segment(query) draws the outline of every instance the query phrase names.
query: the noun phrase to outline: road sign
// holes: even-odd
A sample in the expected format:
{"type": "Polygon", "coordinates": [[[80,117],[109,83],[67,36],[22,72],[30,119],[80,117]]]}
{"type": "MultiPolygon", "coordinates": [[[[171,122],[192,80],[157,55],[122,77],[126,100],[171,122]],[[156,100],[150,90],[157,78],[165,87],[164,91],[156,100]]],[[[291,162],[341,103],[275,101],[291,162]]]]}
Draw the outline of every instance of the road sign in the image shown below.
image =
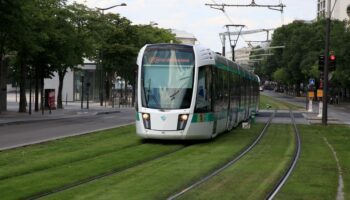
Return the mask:
{"type": "Polygon", "coordinates": [[[309,85],[315,85],[315,79],[309,79],[309,85]]]}
{"type": "Polygon", "coordinates": [[[309,91],[308,93],[308,97],[312,99],[313,97],[314,99],[314,91],[309,91]]]}

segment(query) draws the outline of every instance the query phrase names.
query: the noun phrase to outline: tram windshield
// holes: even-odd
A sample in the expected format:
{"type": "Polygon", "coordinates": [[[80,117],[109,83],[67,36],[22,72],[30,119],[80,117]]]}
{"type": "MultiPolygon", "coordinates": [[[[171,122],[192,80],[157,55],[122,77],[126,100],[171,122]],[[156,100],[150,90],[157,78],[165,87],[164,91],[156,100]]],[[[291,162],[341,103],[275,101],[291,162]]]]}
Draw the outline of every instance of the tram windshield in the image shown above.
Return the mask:
{"type": "Polygon", "coordinates": [[[147,47],[144,53],[142,64],[142,105],[147,108],[164,109],[180,109],[189,108],[191,103],[192,97],[194,66],[194,55],[192,47],[180,45],[153,45],[148,47],[147,47]]]}

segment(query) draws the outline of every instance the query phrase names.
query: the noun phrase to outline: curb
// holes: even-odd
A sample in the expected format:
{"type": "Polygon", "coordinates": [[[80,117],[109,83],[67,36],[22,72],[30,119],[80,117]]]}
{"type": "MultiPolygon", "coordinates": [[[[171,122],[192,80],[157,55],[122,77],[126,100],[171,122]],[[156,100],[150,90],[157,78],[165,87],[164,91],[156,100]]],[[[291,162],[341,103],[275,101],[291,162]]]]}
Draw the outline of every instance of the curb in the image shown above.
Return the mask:
{"type": "Polygon", "coordinates": [[[93,112],[85,112],[87,113],[76,112],[76,114],[72,115],[68,115],[49,118],[32,119],[24,120],[17,120],[6,122],[0,122],[0,126],[12,125],[23,124],[33,123],[44,122],[59,120],[65,119],[76,118],[84,116],[91,116],[109,114],[120,113],[119,109],[118,111],[111,111],[93,112]]]}

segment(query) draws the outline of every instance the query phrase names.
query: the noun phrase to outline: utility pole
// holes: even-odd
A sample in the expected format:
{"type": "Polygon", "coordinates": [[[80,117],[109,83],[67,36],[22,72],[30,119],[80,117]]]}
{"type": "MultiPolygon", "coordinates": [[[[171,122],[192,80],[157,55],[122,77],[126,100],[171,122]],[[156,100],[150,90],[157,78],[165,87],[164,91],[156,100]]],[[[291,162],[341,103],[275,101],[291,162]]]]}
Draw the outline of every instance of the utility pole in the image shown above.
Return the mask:
{"type": "Polygon", "coordinates": [[[225,35],[220,35],[220,37],[222,44],[222,56],[224,56],[225,58],[226,46],[225,48],[226,43],[226,39],[225,35]]]}
{"type": "Polygon", "coordinates": [[[240,34],[240,33],[245,25],[237,24],[227,24],[229,25],[224,25],[226,26],[228,35],[231,48],[232,54],[232,61],[235,61],[235,48],[239,38],[240,34]],[[237,34],[237,36],[236,40],[232,40],[231,38],[231,34],[228,33],[230,33],[229,28],[230,27],[240,27],[239,34],[237,34]]]}
{"type": "Polygon", "coordinates": [[[322,110],[322,123],[323,125],[327,125],[327,108],[328,86],[328,74],[329,60],[329,56],[330,36],[331,16],[331,0],[328,0],[327,3],[326,30],[325,46],[324,59],[324,63],[323,90],[323,96],[322,101],[323,105],[322,110]]]}

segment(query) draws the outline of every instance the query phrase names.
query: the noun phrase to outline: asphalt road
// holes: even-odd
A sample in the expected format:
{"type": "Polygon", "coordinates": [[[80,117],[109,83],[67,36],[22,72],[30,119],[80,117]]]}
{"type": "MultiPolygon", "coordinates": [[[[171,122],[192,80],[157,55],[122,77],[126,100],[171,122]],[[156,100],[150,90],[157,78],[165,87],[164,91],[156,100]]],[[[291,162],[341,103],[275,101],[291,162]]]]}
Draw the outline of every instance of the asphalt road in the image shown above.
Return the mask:
{"type": "MultiPolygon", "coordinates": [[[[332,105],[328,104],[328,119],[334,119],[338,120],[341,124],[345,124],[350,125],[350,117],[349,106],[350,105],[341,103],[342,104],[336,105],[332,105]]],[[[285,101],[305,108],[306,111],[306,99],[304,98],[298,98],[292,97],[271,91],[266,90],[261,94],[273,97],[282,101],[285,101]]],[[[313,110],[312,114],[317,115],[319,110],[319,106],[318,102],[313,102],[313,110]]]]}
{"type": "Polygon", "coordinates": [[[57,119],[48,121],[42,121],[4,126],[0,126],[0,150],[8,149],[21,146],[38,143],[50,140],[76,135],[84,134],[90,132],[116,127],[127,124],[133,123],[135,119],[135,111],[132,109],[125,109],[118,113],[103,114],[101,115],[85,116],[61,119],[57,119]]]}

